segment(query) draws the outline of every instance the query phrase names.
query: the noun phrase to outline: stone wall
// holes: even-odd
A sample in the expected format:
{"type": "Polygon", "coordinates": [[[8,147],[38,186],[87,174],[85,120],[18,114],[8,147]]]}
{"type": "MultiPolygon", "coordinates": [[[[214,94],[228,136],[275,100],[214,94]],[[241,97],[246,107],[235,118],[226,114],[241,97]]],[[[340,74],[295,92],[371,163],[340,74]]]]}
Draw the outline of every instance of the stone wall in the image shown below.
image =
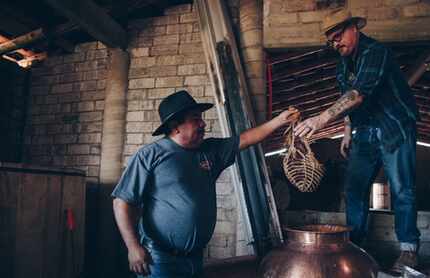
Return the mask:
{"type": "MultiPolygon", "coordinates": [[[[368,19],[368,23],[363,32],[379,40],[386,41],[425,40],[430,39],[430,29],[426,26],[430,26],[430,3],[418,0],[346,0],[346,5],[353,15],[365,17],[368,19]]],[[[323,44],[325,40],[321,33],[321,22],[328,9],[318,9],[317,0],[264,0],[264,44],[266,48],[282,48],[306,46],[319,45],[323,44]]]]}
{"type": "MultiPolygon", "coordinates": [[[[42,165],[61,166],[86,170],[89,182],[96,185],[99,181],[100,161],[100,151],[103,132],[103,118],[108,50],[100,43],[94,42],[77,46],[74,54],[50,57],[40,66],[32,70],[33,76],[31,86],[31,116],[27,122],[26,143],[26,162],[42,165]]],[[[129,72],[125,137],[122,164],[125,168],[128,159],[138,148],[159,138],[150,135],[160,123],[157,109],[160,102],[164,97],[178,90],[187,89],[198,102],[214,102],[213,92],[207,73],[207,67],[201,40],[197,15],[191,5],[179,5],[166,10],[164,16],[130,22],[128,28],[130,41],[128,49],[131,58],[129,72]]],[[[217,182],[218,218],[215,233],[206,251],[206,258],[217,258],[232,257],[239,253],[243,254],[243,249],[237,247],[247,245],[239,216],[238,207],[229,171],[225,170],[217,182]]],[[[207,136],[222,137],[215,107],[204,114],[207,136]]]]}

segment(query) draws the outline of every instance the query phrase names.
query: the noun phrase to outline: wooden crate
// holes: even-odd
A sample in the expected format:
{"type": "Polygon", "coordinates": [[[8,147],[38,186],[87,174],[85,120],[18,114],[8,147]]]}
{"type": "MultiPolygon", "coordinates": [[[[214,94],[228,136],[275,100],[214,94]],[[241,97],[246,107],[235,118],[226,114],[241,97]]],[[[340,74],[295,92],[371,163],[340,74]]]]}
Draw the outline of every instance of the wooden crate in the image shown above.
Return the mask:
{"type": "Polygon", "coordinates": [[[44,278],[77,278],[82,271],[84,255],[85,207],[85,177],[82,171],[49,168],[7,163],[0,163],[0,277],[17,278],[39,277],[44,278]],[[73,229],[67,227],[67,214],[68,210],[72,214],[75,225],[73,229]]]}

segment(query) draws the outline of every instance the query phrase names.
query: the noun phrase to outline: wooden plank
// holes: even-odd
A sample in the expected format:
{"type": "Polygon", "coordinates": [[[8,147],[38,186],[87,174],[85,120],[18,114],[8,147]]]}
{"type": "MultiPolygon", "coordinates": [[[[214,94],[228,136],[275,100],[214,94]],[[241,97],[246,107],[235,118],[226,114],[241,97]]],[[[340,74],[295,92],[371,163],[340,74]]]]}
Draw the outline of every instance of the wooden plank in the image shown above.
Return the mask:
{"type": "Polygon", "coordinates": [[[60,265],[62,265],[60,277],[69,278],[79,277],[79,274],[83,271],[85,224],[85,178],[81,176],[63,176],[62,179],[63,186],[61,211],[63,212],[62,223],[61,225],[63,233],[62,240],[63,244],[62,255],[62,261],[60,265]],[[72,231],[66,228],[66,215],[64,214],[67,210],[71,210],[75,221],[75,227],[72,231]]]}
{"type": "Polygon", "coordinates": [[[61,184],[62,177],[58,175],[47,175],[47,182],[45,220],[43,234],[44,239],[43,256],[42,272],[44,273],[44,277],[51,278],[61,277],[60,274],[60,264],[53,264],[53,262],[57,261],[61,254],[61,248],[60,248],[62,241],[61,234],[63,230],[61,220],[63,216],[61,209],[62,201],[61,197],[62,195],[62,182],[61,184]]]}
{"type": "Polygon", "coordinates": [[[18,184],[19,179],[19,175],[9,175],[6,173],[0,171],[0,259],[2,266],[0,269],[0,277],[14,277],[15,251],[16,218],[17,206],[17,189],[16,184],[18,184]]]}
{"type": "Polygon", "coordinates": [[[73,22],[76,22],[81,28],[87,32],[97,40],[98,40],[110,47],[119,47],[125,49],[127,46],[127,35],[125,30],[110,16],[101,8],[91,0],[44,0],[47,3],[61,14],[73,22]]]}
{"type": "Polygon", "coordinates": [[[21,174],[21,181],[17,184],[18,190],[17,223],[16,240],[15,267],[15,278],[34,277],[42,277],[41,266],[43,262],[43,233],[46,209],[46,195],[48,188],[47,177],[43,175],[25,174],[21,174]]]}

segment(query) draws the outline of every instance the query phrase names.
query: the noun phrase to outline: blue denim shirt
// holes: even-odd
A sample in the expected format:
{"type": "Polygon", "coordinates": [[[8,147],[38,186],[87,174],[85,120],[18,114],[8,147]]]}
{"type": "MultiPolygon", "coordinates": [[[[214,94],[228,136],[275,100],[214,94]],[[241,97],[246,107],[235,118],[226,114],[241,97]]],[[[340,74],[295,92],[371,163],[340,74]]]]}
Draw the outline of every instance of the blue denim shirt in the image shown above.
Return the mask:
{"type": "Polygon", "coordinates": [[[350,56],[341,58],[337,66],[337,78],[342,94],[353,89],[357,91],[364,96],[364,100],[362,104],[350,113],[352,128],[367,126],[377,127],[381,129],[382,143],[387,150],[391,151],[398,147],[405,139],[409,129],[415,127],[415,123],[419,116],[414,96],[391,51],[379,42],[360,33],[357,54],[354,59],[350,56]]]}

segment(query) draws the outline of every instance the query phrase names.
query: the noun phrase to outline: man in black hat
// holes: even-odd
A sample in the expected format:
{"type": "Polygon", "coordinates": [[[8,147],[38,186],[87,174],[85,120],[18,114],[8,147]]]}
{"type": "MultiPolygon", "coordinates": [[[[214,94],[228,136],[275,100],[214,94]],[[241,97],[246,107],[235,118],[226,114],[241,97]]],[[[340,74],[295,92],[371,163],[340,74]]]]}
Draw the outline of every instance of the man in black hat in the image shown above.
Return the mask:
{"type": "Polygon", "coordinates": [[[215,183],[221,172],[233,163],[239,150],[260,142],[278,128],[298,118],[299,114],[296,109],[289,109],[271,120],[257,127],[249,129],[237,137],[204,139],[206,125],[202,118],[202,113],[214,105],[207,103],[198,103],[185,91],[179,91],[167,97],[160,103],[159,112],[162,124],[154,131],[153,135],[165,134],[165,137],[143,147],[129,160],[128,165],[113,193],[114,214],[122,236],[127,247],[130,269],[138,275],[151,275],[151,277],[201,277],[203,269],[203,250],[213,234],[216,220],[216,198],[215,183]]]}
{"type": "Polygon", "coordinates": [[[420,234],[417,228],[417,219],[415,187],[416,139],[416,121],[419,116],[414,97],[392,53],[382,44],[358,31],[366,25],[366,19],[359,17],[352,17],[350,12],[340,9],[328,14],[323,23],[323,29],[328,45],[340,54],[340,60],[337,66],[337,78],[342,95],[335,104],[319,115],[308,119],[298,124],[295,130],[296,135],[309,137],[328,123],[345,115],[345,131],[341,146],[341,155],[350,157],[345,179],[347,223],[353,228],[351,235],[352,241],[360,245],[366,237],[370,187],[382,165],[391,187],[395,217],[395,231],[400,244],[401,253],[393,268],[397,272],[401,272],[404,266],[416,267],[418,263],[417,253],[420,234]]]}

